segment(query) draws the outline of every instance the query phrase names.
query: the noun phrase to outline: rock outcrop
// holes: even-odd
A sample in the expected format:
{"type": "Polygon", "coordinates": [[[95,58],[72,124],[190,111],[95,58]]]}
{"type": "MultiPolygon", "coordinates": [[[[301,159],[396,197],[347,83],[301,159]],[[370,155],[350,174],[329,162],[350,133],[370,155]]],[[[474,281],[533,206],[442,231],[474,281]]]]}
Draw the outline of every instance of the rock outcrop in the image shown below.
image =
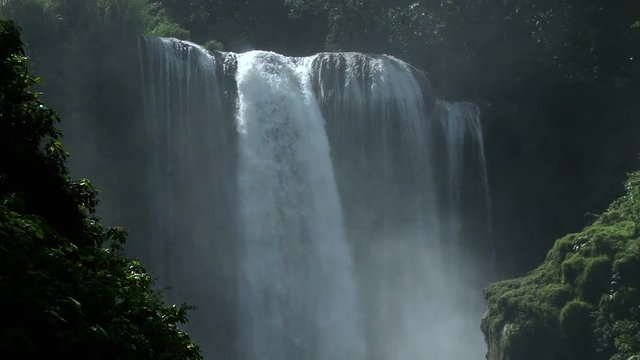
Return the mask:
{"type": "Polygon", "coordinates": [[[606,212],[581,232],[568,235],[558,240],[547,255],[543,264],[522,278],[503,281],[491,285],[484,291],[489,308],[482,321],[482,327],[488,347],[487,360],[598,360],[602,359],[621,360],[640,359],[640,240],[639,236],[640,220],[640,172],[630,176],[626,186],[626,194],[614,202],[606,212]]]}

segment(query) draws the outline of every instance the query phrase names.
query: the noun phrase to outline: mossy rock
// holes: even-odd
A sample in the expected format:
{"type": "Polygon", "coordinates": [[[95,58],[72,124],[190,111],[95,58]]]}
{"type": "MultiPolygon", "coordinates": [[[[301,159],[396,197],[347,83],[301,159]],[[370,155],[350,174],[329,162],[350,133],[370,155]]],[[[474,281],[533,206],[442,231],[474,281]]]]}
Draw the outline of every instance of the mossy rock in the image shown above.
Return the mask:
{"type": "Polygon", "coordinates": [[[592,341],[594,328],[593,324],[595,319],[594,313],[595,309],[593,305],[579,300],[572,300],[563,307],[560,313],[560,325],[563,341],[565,342],[572,353],[567,357],[578,359],[587,359],[596,353],[595,348],[595,342],[592,341]]]}
{"type": "Polygon", "coordinates": [[[611,285],[611,262],[608,257],[604,256],[593,258],[586,258],[584,271],[581,276],[577,279],[575,284],[578,296],[586,301],[597,304],[601,296],[609,290],[611,285]]]}
{"type": "Polygon", "coordinates": [[[522,278],[498,282],[485,289],[485,297],[488,303],[488,310],[483,318],[482,327],[488,347],[487,359],[492,360],[525,360],[530,359],[559,360],[626,360],[640,355],[640,240],[637,235],[640,224],[640,173],[631,174],[626,185],[627,194],[615,201],[599,219],[579,233],[570,234],[558,240],[540,266],[522,278]]]}
{"type": "Polygon", "coordinates": [[[562,264],[562,278],[564,283],[571,283],[575,282],[578,277],[584,272],[585,264],[585,258],[578,256],[572,256],[565,260],[562,264]]]}
{"type": "Polygon", "coordinates": [[[617,277],[616,281],[623,285],[639,288],[640,286],[640,240],[635,240],[628,243],[623,255],[616,260],[613,264],[613,270],[617,277]]]}
{"type": "Polygon", "coordinates": [[[224,51],[224,45],[220,41],[214,40],[209,40],[211,41],[207,41],[204,45],[204,48],[213,53],[214,52],[218,51],[219,52],[224,51]]]}

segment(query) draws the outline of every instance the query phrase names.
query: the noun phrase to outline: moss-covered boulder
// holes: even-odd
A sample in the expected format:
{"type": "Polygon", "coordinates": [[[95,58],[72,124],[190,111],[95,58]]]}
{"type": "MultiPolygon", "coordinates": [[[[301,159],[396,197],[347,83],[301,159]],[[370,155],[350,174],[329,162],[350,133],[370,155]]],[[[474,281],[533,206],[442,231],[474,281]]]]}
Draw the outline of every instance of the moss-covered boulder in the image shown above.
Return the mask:
{"type": "Polygon", "coordinates": [[[626,194],[611,205],[609,209],[592,224],[579,233],[568,235],[558,240],[548,254],[543,264],[522,278],[500,282],[490,285],[484,292],[489,307],[482,321],[482,327],[488,347],[487,360],[593,360],[597,359],[626,360],[640,360],[640,201],[640,172],[631,175],[626,185],[626,194]]]}

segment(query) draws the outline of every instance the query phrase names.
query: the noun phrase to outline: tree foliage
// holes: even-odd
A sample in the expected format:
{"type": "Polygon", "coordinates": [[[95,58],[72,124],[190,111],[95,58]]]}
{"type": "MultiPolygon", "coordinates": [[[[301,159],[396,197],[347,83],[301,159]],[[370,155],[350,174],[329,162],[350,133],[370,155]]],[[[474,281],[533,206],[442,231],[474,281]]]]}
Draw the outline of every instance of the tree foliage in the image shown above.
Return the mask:
{"type": "Polygon", "coordinates": [[[66,167],[67,154],[62,146],[57,114],[43,104],[31,88],[38,80],[30,75],[17,28],[12,22],[0,21],[0,291],[0,317],[3,321],[0,337],[0,355],[17,355],[23,358],[105,359],[201,359],[199,349],[176,324],[186,322],[186,305],[168,307],[163,304],[150,276],[138,262],[130,260],[121,255],[126,233],[122,228],[105,228],[95,215],[96,192],[87,180],[72,181],[66,167]]]}

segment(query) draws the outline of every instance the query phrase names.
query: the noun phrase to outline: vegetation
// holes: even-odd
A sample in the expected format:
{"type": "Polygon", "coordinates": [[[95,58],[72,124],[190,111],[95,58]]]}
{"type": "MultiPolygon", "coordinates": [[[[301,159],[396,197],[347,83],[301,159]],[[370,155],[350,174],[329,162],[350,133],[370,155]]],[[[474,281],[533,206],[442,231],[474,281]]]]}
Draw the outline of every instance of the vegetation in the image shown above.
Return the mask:
{"type": "Polygon", "coordinates": [[[640,171],[630,176],[626,186],[627,193],[611,205],[609,209],[592,224],[579,233],[571,234],[558,240],[542,265],[523,278],[499,282],[488,287],[485,292],[489,307],[481,325],[489,346],[488,360],[514,359],[583,360],[597,359],[626,360],[640,357],[640,171]]]}
{"type": "Polygon", "coordinates": [[[0,294],[0,317],[3,321],[0,337],[0,354],[16,354],[23,358],[91,359],[201,359],[199,348],[175,325],[186,321],[187,306],[164,306],[150,276],[140,264],[121,255],[126,234],[122,228],[104,228],[95,214],[96,192],[87,180],[72,181],[66,167],[67,154],[62,147],[57,114],[40,101],[39,95],[29,90],[39,80],[30,76],[18,29],[10,22],[0,20],[0,294]]]}

